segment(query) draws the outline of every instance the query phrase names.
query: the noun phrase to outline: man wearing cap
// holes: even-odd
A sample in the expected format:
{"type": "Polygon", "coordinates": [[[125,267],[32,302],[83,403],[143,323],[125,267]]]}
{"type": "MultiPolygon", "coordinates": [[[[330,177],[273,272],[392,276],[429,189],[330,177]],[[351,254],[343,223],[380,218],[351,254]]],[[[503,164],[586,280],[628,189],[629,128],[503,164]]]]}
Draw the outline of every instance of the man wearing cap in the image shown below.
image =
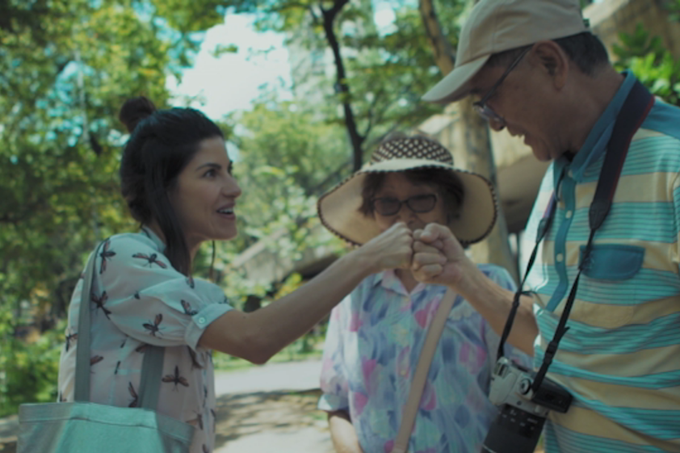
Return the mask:
{"type": "MultiPolygon", "coordinates": [[[[510,135],[523,137],[538,160],[552,162],[544,178],[523,239],[527,253],[539,242],[537,257],[526,280],[524,291],[508,342],[533,355],[535,368],[541,366],[578,273],[582,269],[563,337],[546,376],[571,393],[574,399],[566,414],[551,412],[544,429],[546,452],[680,452],[680,243],[680,109],[651,98],[647,108],[631,107],[631,93],[642,91],[631,72],[617,73],[609,62],[606,50],[583,21],[578,0],[480,0],[461,30],[455,69],[423,97],[427,102],[452,103],[472,94],[476,99],[475,107],[495,131],[507,128],[510,135]],[[581,262],[592,230],[588,212],[603,174],[619,173],[618,168],[603,168],[611,143],[615,143],[615,125],[629,116],[640,120],[627,130],[632,136],[607,216],[593,237],[587,261],[581,262]],[[552,219],[544,238],[538,241],[538,227],[544,217],[552,219]]],[[[447,285],[471,302],[497,332],[502,333],[514,295],[483,277],[448,230],[430,224],[415,236],[414,274],[422,281],[447,285]],[[438,254],[448,258],[445,265],[437,264],[438,254]]]]}

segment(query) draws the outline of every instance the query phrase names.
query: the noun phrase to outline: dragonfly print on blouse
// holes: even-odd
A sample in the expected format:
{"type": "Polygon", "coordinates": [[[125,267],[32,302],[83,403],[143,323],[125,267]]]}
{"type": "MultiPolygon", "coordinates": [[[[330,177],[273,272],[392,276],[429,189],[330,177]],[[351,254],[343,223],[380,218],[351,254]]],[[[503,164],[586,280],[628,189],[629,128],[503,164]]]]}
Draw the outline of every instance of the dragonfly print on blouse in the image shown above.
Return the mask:
{"type": "Polygon", "coordinates": [[[131,402],[128,407],[132,408],[137,407],[138,401],[138,395],[135,390],[133,385],[130,381],[129,383],[128,390],[133,399],[131,402]]]}
{"type": "MultiPolygon", "coordinates": [[[[189,383],[186,378],[182,377],[180,374],[178,366],[175,366],[175,370],[174,375],[170,374],[163,377],[161,382],[168,383],[174,383],[174,389],[172,390],[177,390],[177,385],[180,384],[185,387],[189,387],[189,383]]],[[[201,426],[202,424],[202,418],[201,420],[201,426]]]]}
{"type": "MultiPolygon", "coordinates": [[[[90,364],[91,368],[96,364],[99,363],[104,360],[104,357],[99,355],[94,355],[96,356],[92,356],[90,360],[90,364]]],[[[94,371],[91,371],[92,374],[94,374],[94,371]]]]}
{"type": "Polygon", "coordinates": [[[101,296],[97,297],[93,292],[91,295],[91,299],[95,304],[97,309],[101,309],[104,313],[107,319],[110,319],[109,314],[112,312],[107,309],[106,309],[104,305],[108,299],[107,291],[103,291],[105,292],[102,292],[101,296]]]}
{"type": "Polygon", "coordinates": [[[202,369],[203,367],[198,361],[197,354],[191,347],[187,346],[188,352],[191,359],[192,363],[191,369],[202,369]]]}
{"type": "Polygon", "coordinates": [[[192,276],[190,276],[186,278],[186,282],[187,284],[191,289],[195,289],[195,282],[192,276]]]}
{"type": "Polygon", "coordinates": [[[191,304],[187,301],[182,299],[181,304],[185,313],[190,316],[192,316],[198,313],[198,311],[192,308],[191,304]]]}
{"type": "Polygon", "coordinates": [[[155,253],[148,255],[141,253],[136,253],[131,256],[135,258],[147,260],[144,266],[148,266],[152,267],[154,263],[165,270],[168,266],[163,262],[158,259],[158,255],[155,253]]]}
{"type": "Polygon", "coordinates": [[[99,255],[101,258],[100,270],[100,274],[106,271],[107,265],[107,260],[116,255],[116,253],[112,250],[110,250],[110,240],[106,239],[103,245],[102,251],[99,255]]]}
{"type": "Polygon", "coordinates": [[[162,321],[163,317],[163,315],[159,313],[155,317],[153,323],[143,323],[143,327],[148,330],[151,335],[155,337],[160,334],[160,329],[161,329],[160,325],[162,321]]]}
{"type": "Polygon", "coordinates": [[[188,420],[187,419],[187,423],[192,424],[196,423],[195,424],[202,430],[204,430],[203,417],[201,413],[194,411],[195,415],[196,413],[196,418],[188,420]]]}
{"type": "Polygon", "coordinates": [[[65,351],[68,352],[70,347],[71,341],[76,341],[78,336],[77,332],[73,332],[66,335],[65,346],[65,351]]]}

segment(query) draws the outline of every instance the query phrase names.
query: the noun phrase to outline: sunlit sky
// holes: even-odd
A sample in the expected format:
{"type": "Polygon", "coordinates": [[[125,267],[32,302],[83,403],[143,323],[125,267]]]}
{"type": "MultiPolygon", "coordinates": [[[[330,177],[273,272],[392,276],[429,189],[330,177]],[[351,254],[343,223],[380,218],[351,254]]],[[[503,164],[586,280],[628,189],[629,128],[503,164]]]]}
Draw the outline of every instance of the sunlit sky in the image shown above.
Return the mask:
{"type": "MultiPolygon", "coordinates": [[[[187,105],[185,97],[199,97],[190,105],[202,110],[210,117],[217,120],[227,113],[242,110],[249,110],[253,101],[261,95],[263,89],[277,89],[279,100],[292,99],[290,67],[288,60],[288,51],[284,46],[284,35],[273,32],[256,32],[252,25],[255,16],[243,14],[227,14],[224,23],[213,27],[206,34],[199,53],[195,58],[194,65],[184,71],[181,83],[172,77],[168,79],[167,86],[175,98],[174,105],[187,105]],[[216,46],[234,44],[239,48],[237,53],[225,53],[218,57],[213,56],[216,46]]],[[[374,18],[378,31],[383,33],[390,31],[395,17],[393,6],[395,2],[388,0],[373,0],[374,18]]],[[[410,3],[410,0],[400,0],[399,4],[410,3]]]]}
{"type": "MultiPolygon", "coordinates": [[[[256,32],[252,26],[254,16],[227,14],[223,24],[215,26],[207,31],[199,53],[195,58],[193,67],[185,70],[180,84],[173,76],[168,79],[167,86],[175,98],[174,105],[186,105],[185,97],[198,97],[197,101],[189,105],[200,109],[213,119],[219,119],[227,113],[239,110],[250,110],[252,102],[260,96],[263,88],[277,89],[279,100],[292,99],[290,68],[288,61],[288,52],[284,45],[284,35],[272,32],[256,32]],[[237,53],[225,53],[218,57],[213,56],[216,46],[234,44],[239,48],[237,53]]],[[[394,13],[387,1],[374,1],[375,21],[379,30],[388,30],[394,19],[394,13]]]]}

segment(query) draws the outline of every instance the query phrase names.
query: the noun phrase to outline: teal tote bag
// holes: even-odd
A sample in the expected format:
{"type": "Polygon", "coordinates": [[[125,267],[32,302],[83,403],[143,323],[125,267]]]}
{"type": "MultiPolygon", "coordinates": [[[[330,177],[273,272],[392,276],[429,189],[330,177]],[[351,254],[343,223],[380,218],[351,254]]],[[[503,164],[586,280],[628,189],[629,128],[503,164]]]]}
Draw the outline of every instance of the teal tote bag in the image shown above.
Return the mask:
{"type": "Polygon", "coordinates": [[[156,413],[165,350],[160,347],[147,347],[143,362],[139,392],[140,408],[126,408],[93,403],[89,401],[90,389],[90,298],[95,266],[94,262],[101,244],[88,261],[83,287],[79,315],[76,363],[75,402],[67,403],[23,404],[19,410],[19,428],[17,453],[130,453],[134,452],[157,453],[188,453],[193,437],[194,427],[171,417],[156,413]]]}

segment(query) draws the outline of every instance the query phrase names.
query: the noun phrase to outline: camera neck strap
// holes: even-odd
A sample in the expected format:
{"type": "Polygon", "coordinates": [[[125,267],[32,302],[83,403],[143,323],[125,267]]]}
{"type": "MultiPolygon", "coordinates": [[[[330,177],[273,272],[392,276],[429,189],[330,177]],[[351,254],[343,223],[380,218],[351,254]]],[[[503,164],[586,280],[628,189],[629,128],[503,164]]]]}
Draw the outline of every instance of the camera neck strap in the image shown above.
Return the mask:
{"type": "MultiPolygon", "coordinates": [[[[558,348],[560,340],[569,329],[566,325],[576,294],[582,270],[588,265],[595,232],[600,228],[610,210],[616,189],[632,138],[642,124],[654,104],[654,96],[637,80],[627,97],[615,122],[611,137],[607,145],[605,159],[600,173],[594,198],[589,209],[589,221],[590,233],[582,260],[578,267],[578,272],[570,291],[554,335],[545,352],[542,364],[534,379],[532,389],[535,393],[541,384],[558,348]]],[[[530,256],[524,275],[516,293],[499,343],[498,358],[503,356],[504,345],[509,335],[520,301],[521,295],[530,294],[522,290],[536,258],[539,246],[549,230],[556,210],[559,190],[564,174],[564,168],[559,176],[547,209],[539,224],[534,248],[530,256]]]]}

